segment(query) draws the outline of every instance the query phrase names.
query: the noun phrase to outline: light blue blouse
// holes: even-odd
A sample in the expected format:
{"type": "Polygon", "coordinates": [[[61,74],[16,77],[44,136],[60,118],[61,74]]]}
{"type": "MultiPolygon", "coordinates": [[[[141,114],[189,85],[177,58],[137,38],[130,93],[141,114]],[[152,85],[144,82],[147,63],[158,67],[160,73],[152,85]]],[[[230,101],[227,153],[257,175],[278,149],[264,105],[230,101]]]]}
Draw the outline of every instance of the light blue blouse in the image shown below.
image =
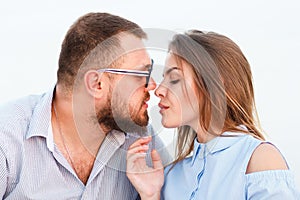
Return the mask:
{"type": "Polygon", "coordinates": [[[291,170],[274,170],[264,171],[246,174],[247,165],[254,150],[262,141],[256,139],[250,135],[225,132],[223,135],[237,135],[234,137],[217,137],[205,144],[194,141],[194,152],[193,156],[189,157],[178,163],[169,172],[170,166],[165,169],[165,182],[162,191],[162,199],[169,200],[196,200],[200,199],[207,200],[241,200],[245,199],[258,200],[291,200],[300,199],[300,195],[296,188],[291,170]]]}

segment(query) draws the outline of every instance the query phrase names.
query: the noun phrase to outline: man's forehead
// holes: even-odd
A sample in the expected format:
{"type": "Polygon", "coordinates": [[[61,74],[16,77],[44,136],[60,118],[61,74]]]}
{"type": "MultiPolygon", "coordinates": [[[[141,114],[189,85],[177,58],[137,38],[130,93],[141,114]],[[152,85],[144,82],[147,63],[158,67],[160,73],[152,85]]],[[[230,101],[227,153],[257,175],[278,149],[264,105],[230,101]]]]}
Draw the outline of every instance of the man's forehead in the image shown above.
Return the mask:
{"type": "Polygon", "coordinates": [[[119,38],[121,46],[124,51],[123,56],[122,54],[123,60],[123,64],[119,67],[123,68],[141,70],[145,70],[150,67],[151,61],[151,60],[143,42],[143,40],[131,34],[121,34],[119,38]]]}
{"type": "Polygon", "coordinates": [[[130,52],[125,53],[123,56],[122,62],[123,61],[121,68],[128,69],[142,70],[146,70],[150,67],[151,63],[151,59],[150,59],[149,55],[145,49],[139,49],[141,50],[137,50],[130,52]]]}
{"type": "Polygon", "coordinates": [[[120,34],[119,38],[120,42],[120,44],[122,48],[125,52],[130,52],[135,51],[141,49],[145,49],[145,46],[142,39],[135,36],[131,34],[120,34]]]}

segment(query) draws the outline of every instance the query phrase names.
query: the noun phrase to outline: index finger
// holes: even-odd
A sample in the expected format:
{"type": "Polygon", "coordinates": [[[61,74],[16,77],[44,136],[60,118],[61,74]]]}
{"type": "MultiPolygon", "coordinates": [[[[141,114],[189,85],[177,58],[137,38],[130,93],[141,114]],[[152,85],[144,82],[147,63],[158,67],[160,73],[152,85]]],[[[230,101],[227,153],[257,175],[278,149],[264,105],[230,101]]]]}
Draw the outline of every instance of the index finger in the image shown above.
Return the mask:
{"type": "Polygon", "coordinates": [[[152,138],[151,136],[146,136],[148,137],[143,137],[138,139],[132,144],[130,145],[129,149],[134,148],[140,146],[149,144],[149,142],[150,142],[152,138]]]}

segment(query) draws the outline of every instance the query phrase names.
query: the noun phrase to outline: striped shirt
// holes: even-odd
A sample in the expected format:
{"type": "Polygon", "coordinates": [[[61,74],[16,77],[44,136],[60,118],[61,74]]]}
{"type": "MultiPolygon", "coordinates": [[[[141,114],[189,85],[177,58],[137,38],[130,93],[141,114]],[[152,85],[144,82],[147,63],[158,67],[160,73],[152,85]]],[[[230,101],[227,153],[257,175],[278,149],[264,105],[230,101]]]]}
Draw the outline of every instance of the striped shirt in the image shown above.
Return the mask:
{"type": "MultiPolygon", "coordinates": [[[[39,96],[29,96],[13,102],[4,105],[0,107],[0,197],[3,199],[12,200],[41,199],[45,200],[74,199],[84,199],[91,200],[95,199],[112,200],[133,200],[139,198],[137,192],[126,177],[126,153],[128,148],[136,139],[136,134],[127,134],[117,131],[111,131],[106,137],[99,150],[92,170],[86,185],[82,183],[66,159],[54,143],[51,122],[51,105],[53,97],[53,88],[48,92],[39,96]]],[[[150,146],[150,150],[155,147],[160,153],[166,164],[169,159],[162,142],[159,137],[153,136],[153,140],[150,146]]],[[[153,134],[153,130],[149,128],[149,134],[153,134]]]]}

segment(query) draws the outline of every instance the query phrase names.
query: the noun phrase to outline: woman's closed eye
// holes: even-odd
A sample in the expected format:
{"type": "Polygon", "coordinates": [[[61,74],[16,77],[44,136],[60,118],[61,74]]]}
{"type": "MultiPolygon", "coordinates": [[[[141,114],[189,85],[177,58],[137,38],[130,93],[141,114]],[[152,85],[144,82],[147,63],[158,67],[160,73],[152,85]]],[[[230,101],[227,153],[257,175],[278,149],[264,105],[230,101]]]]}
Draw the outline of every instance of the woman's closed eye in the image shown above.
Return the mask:
{"type": "Polygon", "coordinates": [[[170,80],[170,83],[172,84],[176,84],[181,80],[177,79],[174,79],[176,80],[170,80]]]}
{"type": "Polygon", "coordinates": [[[180,81],[181,77],[180,74],[179,74],[176,72],[171,72],[168,78],[169,78],[169,82],[172,84],[176,84],[180,81]]]}

